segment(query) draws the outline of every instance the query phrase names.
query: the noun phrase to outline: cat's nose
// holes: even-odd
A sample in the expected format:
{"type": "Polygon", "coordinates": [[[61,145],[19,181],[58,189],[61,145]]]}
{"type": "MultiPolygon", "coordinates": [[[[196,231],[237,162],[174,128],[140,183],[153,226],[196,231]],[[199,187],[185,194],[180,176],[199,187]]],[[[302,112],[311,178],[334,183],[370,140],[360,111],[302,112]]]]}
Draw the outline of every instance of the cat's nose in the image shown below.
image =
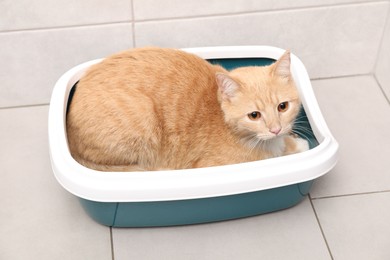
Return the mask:
{"type": "Polygon", "coordinates": [[[280,133],[281,129],[280,127],[277,127],[269,129],[270,132],[276,135],[278,135],[280,133]]]}

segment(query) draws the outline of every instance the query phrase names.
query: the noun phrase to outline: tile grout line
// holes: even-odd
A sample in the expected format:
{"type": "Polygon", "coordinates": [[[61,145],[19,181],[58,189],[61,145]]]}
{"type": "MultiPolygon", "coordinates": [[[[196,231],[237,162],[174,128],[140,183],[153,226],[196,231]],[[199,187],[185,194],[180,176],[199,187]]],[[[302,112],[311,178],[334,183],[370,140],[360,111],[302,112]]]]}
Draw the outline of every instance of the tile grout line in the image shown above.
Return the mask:
{"type": "Polygon", "coordinates": [[[333,4],[325,5],[327,4],[321,5],[306,6],[292,7],[288,8],[288,7],[283,8],[269,9],[259,10],[230,12],[210,14],[182,16],[174,17],[150,18],[135,20],[133,21],[137,22],[142,23],[165,21],[171,21],[191,19],[211,18],[215,17],[216,18],[234,16],[247,15],[264,13],[281,12],[296,11],[312,9],[330,8],[337,7],[341,7],[359,5],[369,5],[383,3],[389,3],[385,0],[377,0],[379,1],[367,2],[363,2],[359,1],[347,3],[333,4]]]}
{"type": "Polygon", "coordinates": [[[113,235],[112,227],[109,227],[110,233],[110,242],[111,252],[112,260],[115,260],[114,250],[113,235]]]}
{"type": "Polygon", "coordinates": [[[309,200],[314,213],[316,219],[321,232],[321,234],[323,238],[327,248],[328,252],[330,256],[331,260],[334,260],[334,258],[331,251],[330,247],[327,240],[323,229],[320,222],[318,215],[316,211],[310,194],[308,194],[309,200]]]}
{"type": "Polygon", "coordinates": [[[373,77],[377,84],[384,97],[390,106],[390,98],[386,93],[384,89],[377,78],[376,74],[374,72],[373,77]]]}
{"type": "Polygon", "coordinates": [[[326,77],[320,77],[310,78],[310,81],[322,80],[339,79],[355,77],[369,76],[373,76],[372,73],[363,73],[361,74],[357,73],[359,74],[342,75],[326,77]]]}
{"type": "Polygon", "coordinates": [[[24,108],[37,107],[44,106],[48,106],[51,104],[49,103],[40,103],[38,104],[34,104],[24,105],[14,106],[4,107],[0,107],[0,112],[1,110],[12,109],[24,108]]]}
{"type": "Polygon", "coordinates": [[[135,15],[134,6],[134,2],[135,1],[131,0],[131,9],[132,21],[131,25],[132,31],[132,38],[133,38],[132,40],[133,48],[136,48],[136,41],[135,24],[135,15]]]}
{"type": "Polygon", "coordinates": [[[376,71],[379,65],[379,59],[382,49],[384,45],[385,34],[386,34],[388,27],[390,27],[390,7],[389,5],[387,15],[381,38],[380,44],[379,44],[376,56],[375,65],[374,63],[372,75],[374,79],[379,87],[381,91],[390,106],[390,96],[387,95],[385,91],[383,86],[380,83],[376,75],[376,71]]]}
{"type": "Polygon", "coordinates": [[[121,20],[123,21],[102,22],[80,24],[62,25],[50,27],[43,27],[25,28],[10,30],[0,30],[0,34],[25,33],[23,32],[36,32],[45,31],[62,30],[73,29],[91,27],[105,26],[127,24],[131,23],[132,20],[121,20]]]}
{"type": "Polygon", "coordinates": [[[384,41],[387,27],[390,27],[390,26],[388,26],[390,19],[390,7],[389,5],[387,12],[387,16],[385,20],[385,22],[382,33],[380,42],[379,43],[379,44],[376,55],[375,63],[373,67],[373,72],[371,72],[375,75],[376,74],[375,72],[377,69],[379,61],[379,57],[382,49],[384,45],[384,41]]]}
{"type": "Polygon", "coordinates": [[[381,190],[383,191],[378,191],[364,192],[358,193],[344,194],[340,195],[326,196],[314,198],[311,198],[311,200],[331,199],[334,198],[350,197],[354,196],[365,195],[377,194],[384,193],[389,193],[390,191],[390,190],[381,190]]]}

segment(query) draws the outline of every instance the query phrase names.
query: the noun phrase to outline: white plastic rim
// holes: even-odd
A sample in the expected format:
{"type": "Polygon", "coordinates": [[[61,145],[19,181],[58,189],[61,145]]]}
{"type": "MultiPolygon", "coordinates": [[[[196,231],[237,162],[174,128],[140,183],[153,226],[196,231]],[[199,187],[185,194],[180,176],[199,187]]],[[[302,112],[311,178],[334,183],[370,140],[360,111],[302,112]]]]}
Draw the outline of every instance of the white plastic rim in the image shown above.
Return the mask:
{"type": "MultiPolygon", "coordinates": [[[[338,143],[333,137],[322,115],[314,94],[306,69],[300,60],[292,53],[291,60],[291,70],[301,97],[304,108],[314,133],[319,142],[318,146],[306,152],[259,161],[212,167],[193,169],[140,172],[103,172],[92,170],[81,165],[72,158],[68,147],[66,135],[66,110],[69,93],[74,84],[81,78],[86,69],[101,60],[94,60],[79,65],[69,70],[57,81],[52,94],[49,112],[49,144],[52,167],[55,177],[62,186],[71,193],[83,199],[101,202],[139,202],[196,199],[244,193],[270,189],[313,180],[325,174],[335,166],[337,159],[338,143]]],[[[182,49],[188,52],[194,53],[205,59],[232,58],[268,58],[277,59],[286,51],[279,48],[267,46],[230,46],[228,47],[213,47],[182,49]]]]}

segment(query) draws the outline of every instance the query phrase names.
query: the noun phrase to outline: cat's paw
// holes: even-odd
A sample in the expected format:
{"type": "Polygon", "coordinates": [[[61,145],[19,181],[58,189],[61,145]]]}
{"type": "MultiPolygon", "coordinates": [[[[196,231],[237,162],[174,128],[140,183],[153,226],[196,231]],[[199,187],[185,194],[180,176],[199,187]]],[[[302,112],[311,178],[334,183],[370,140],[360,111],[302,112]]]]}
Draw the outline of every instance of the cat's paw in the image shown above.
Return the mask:
{"type": "Polygon", "coordinates": [[[298,153],[303,152],[309,150],[309,143],[307,140],[294,135],[290,135],[285,138],[285,148],[284,155],[286,155],[298,153]]]}
{"type": "Polygon", "coordinates": [[[303,152],[309,150],[310,146],[309,148],[309,142],[305,139],[304,139],[297,137],[298,138],[293,138],[295,139],[296,149],[297,152],[303,152]]]}

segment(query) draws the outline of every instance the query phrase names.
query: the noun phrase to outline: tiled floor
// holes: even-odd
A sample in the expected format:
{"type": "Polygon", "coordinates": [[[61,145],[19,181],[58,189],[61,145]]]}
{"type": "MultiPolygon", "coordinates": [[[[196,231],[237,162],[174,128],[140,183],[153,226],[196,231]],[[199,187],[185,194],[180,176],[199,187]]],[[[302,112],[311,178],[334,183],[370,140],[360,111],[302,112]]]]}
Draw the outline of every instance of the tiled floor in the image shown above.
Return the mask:
{"type": "Polygon", "coordinates": [[[130,259],[322,259],[350,260],[367,259],[390,259],[390,115],[390,107],[374,78],[371,75],[312,81],[324,115],[334,135],[340,143],[340,161],[334,170],[324,177],[316,181],[309,198],[293,208],[275,213],[238,220],[209,224],[164,228],[112,229],[97,224],[86,216],[75,198],[58,185],[51,172],[47,139],[47,120],[48,106],[0,109],[0,170],[1,174],[0,189],[0,259],[72,259],[115,260],[130,259]]]}

